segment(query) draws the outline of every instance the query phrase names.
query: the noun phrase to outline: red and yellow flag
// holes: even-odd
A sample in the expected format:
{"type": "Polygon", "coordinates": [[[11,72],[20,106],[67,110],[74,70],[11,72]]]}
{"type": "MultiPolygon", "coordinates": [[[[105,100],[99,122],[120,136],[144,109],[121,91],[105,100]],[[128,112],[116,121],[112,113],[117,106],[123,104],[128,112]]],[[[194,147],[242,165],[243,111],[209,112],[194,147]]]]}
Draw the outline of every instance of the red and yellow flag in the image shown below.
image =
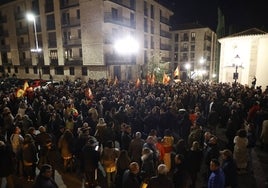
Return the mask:
{"type": "Polygon", "coordinates": [[[137,89],[141,84],[141,82],[139,78],[137,78],[135,86],[137,89]]]}
{"type": "Polygon", "coordinates": [[[179,77],[180,76],[180,72],[179,67],[178,65],[174,72],[174,77],[179,77]]]}
{"type": "Polygon", "coordinates": [[[162,83],[166,85],[169,83],[170,79],[170,78],[164,71],[162,83]]]}
{"type": "Polygon", "coordinates": [[[118,79],[116,75],[114,81],[113,85],[117,85],[118,83],[118,79]]]}

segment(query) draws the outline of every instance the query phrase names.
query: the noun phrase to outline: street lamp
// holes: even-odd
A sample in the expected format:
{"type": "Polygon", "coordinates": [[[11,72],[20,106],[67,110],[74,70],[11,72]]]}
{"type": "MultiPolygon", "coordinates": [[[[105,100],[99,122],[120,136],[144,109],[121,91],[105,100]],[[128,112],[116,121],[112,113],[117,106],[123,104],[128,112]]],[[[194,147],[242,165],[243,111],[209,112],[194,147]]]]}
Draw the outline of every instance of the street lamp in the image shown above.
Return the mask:
{"type": "Polygon", "coordinates": [[[234,84],[236,85],[238,77],[238,67],[241,66],[240,56],[237,54],[234,58],[235,62],[234,60],[235,71],[233,75],[233,79],[235,80],[234,84]]]}
{"type": "Polygon", "coordinates": [[[31,49],[31,53],[32,52],[37,54],[37,63],[39,74],[39,78],[41,81],[41,75],[42,77],[41,73],[39,61],[39,54],[42,50],[43,49],[39,48],[37,35],[36,22],[36,20],[35,15],[31,13],[27,13],[26,18],[27,16],[28,21],[32,21],[33,23],[34,28],[35,44],[35,49],[31,49]]]}
{"type": "Polygon", "coordinates": [[[189,73],[190,74],[186,76],[189,76],[189,79],[191,79],[191,73],[189,72],[190,69],[191,67],[190,63],[186,63],[188,64],[185,64],[185,68],[187,72],[187,74],[188,74],[188,71],[189,73]]]}

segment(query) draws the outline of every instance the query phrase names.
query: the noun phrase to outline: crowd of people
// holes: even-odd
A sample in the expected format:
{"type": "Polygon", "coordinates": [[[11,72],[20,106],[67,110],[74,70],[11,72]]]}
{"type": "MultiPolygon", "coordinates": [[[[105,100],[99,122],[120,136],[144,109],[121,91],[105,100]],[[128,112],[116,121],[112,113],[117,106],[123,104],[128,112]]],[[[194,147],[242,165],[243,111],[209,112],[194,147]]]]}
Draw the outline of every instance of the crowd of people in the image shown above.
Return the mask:
{"type": "Polygon", "coordinates": [[[23,97],[16,97],[16,88],[7,88],[0,93],[0,186],[3,178],[6,178],[8,187],[14,187],[13,176],[24,178],[35,187],[58,187],[54,179],[56,169],[66,173],[75,173],[85,180],[85,187],[95,187],[138,188],[142,186],[150,188],[167,187],[182,188],[187,187],[196,188],[198,176],[202,175],[202,186],[210,188],[219,187],[237,187],[237,174],[252,172],[251,150],[258,141],[263,149],[267,149],[268,141],[268,87],[264,91],[259,87],[255,88],[242,85],[238,83],[234,85],[226,83],[190,82],[173,83],[165,85],[160,83],[149,84],[145,83],[138,85],[134,82],[124,81],[113,83],[106,79],[96,80],[73,82],[66,79],[61,87],[44,90],[28,90],[23,97]],[[218,137],[216,130],[219,127],[226,129],[226,137],[228,142],[223,144],[218,137]],[[41,171],[36,175],[37,168],[41,171]]]}

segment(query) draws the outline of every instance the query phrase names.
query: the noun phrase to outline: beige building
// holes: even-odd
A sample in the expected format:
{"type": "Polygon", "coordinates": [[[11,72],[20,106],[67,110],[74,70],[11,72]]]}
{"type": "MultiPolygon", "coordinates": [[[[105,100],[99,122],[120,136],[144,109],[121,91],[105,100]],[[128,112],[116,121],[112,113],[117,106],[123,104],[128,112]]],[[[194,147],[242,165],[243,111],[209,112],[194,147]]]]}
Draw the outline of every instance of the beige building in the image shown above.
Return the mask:
{"type": "Polygon", "coordinates": [[[180,77],[184,80],[190,77],[191,79],[198,80],[206,80],[208,79],[213,80],[216,72],[216,59],[215,54],[216,56],[216,50],[217,38],[216,33],[209,28],[203,26],[199,24],[185,24],[177,28],[172,31],[173,38],[172,39],[172,55],[175,69],[179,65],[181,73],[180,77]]]}
{"type": "Polygon", "coordinates": [[[264,90],[268,84],[267,67],[268,69],[268,34],[265,32],[255,28],[254,28],[223,38],[219,39],[220,44],[221,42],[220,63],[219,82],[225,82],[232,83],[237,82],[246,85],[251,86],[251,83],[254,76],[256,76],[257,80],[256,86],[261,86],[264,90]]]}
{"type": "Polygon", "coordinates": [[[59,80],[67,76],[72,80],[78,78],[85,80],[92,78],[96,79],[117,77],[123,80],[133,80],[147,73],[148,62],[154,57],[160,57],[161,61],[170,62],[171,53],[171,37],[169,20],[173,13],[168,9],[153,0],[135,1],[137,0],[64,0],[17,0],[1,5],[0,10],[0,62],[1,72],[11,74],[15,73],[18,77],[27,78],[39,78],[48,79],[50,75],[59,80]],[[25,18],[28,12],[34,13],[34,22],[31,22],[25,18]],[[116,51],[115,44],[119,41],[121,41],[121,52],[128,52],[123,54],[116,51]],[[128,42],[123,44],[121,40],[131,37],[134,44],[128,42]],[[135,50],[135,53],[129,53],[135,50]],[[40,48],[41,51],[35,50],[40,48]]]}

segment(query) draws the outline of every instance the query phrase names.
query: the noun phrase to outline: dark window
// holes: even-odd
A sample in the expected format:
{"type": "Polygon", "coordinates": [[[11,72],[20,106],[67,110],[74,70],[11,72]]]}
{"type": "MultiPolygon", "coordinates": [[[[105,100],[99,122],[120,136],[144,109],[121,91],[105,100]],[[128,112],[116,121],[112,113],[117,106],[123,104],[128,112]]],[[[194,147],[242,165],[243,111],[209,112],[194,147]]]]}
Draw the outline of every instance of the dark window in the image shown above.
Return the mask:
{"type": "Polygon", "coordinates": [[[175,34],[175,42],[178,42],[179,36],[179,34],[175,34]]]}
{"type": "Polygon", "coordinates": [[[87,76],[87,67],[82,67],[82,74],[83,76],[87,76]]]}
{"type": "Polygon", "coordinates": [[[63,67],[55,67],[55,74],[58,75],[64,75],[64,71],[63,67]]]}
{"type": "Polygon", "coordinates": [[[148,32],[148,23],[146,18],[144,18],[144,32],[148,32]]]}
{"type": "Polygon", "coordinates": [[[155,6],[151,5],[151,18],[154,19],[154,7],[155,6]]]}
{"type": "Polygon", "coordinates": [[[49,76],[50,72],[50,67],[46,66],[45,66],[43,67],[42,68],[42,73],[44,74],[48,74],[49,76]]]}
{"type": "Polygon", "coordinates": [[[25,67],[25,73],[28,74],[29,74],[29,67],[25,67]]]}
{"type": "Polygon", "coordinates": [[[82,48],[79,48],[79,57],[83,57],[82,50],[82,48]]]}
{"type": "Polygon", "coordinates": [[[55,32],[49,32],[48,35],[48,46],[49,48],[53,48],[57,47],[56,34],[55,32]]]}
{"type": "Polygon", "coordinates": [[[76,15],[77,19],[80,19],[80,12],[79,8],[76,12],[76,15]]]}
{"type": "Polygon", "coordinates": [[[54,14],[49,14],[51,15],[47,15],[47,30],[54,30],[55,28],[55,23],[54,14]]]}
{"type": "Polygon", "coordinates": [[[38,70],[37,66],[34,66],[33,69],[34,74],[37,74],[38,73],[37,69],[38,70]]]}
{"type": "Polygon", "coordinates": [[[118,10],[114,8],[112,8],[112,18],[116,20],[118,19],[118,10]]]}
{"type": "Polygon", "coordinates": [[[74,67],[69,67],[69,74],[71,75],[75,75],[75,71],[74,67]]]}
{"type": "Polygon", "coordinates": [[[53,12],[54,11],[54,7],[53,0],[46,0],[45,3],[45,12],[53,12]]]}
{"type": "Polygon", "coordinates": [[[17,73],[18,73],[18,67],[16,65],[14,68],[14,72],[17,73]]]}

